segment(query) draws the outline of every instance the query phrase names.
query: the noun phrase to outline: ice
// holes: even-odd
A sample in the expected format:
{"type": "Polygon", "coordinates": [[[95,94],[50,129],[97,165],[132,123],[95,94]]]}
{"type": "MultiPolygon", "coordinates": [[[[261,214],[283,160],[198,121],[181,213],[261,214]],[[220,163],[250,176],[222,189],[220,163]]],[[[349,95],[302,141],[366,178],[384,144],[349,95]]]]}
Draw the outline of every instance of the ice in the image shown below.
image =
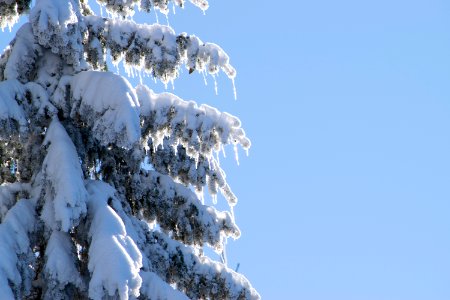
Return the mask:
{"type": "MultiPolygon", "coordinates": [[[[237,238],[241,234],[234,220],[233,208],[237,200],[226,180],[226,176],[219,163],[219,153],[228,145],[248,150],[250,143],[238,118],[209,106],[183,100],[170,93],[157,94],[141,84],[144,76],[174,89],[174,82],[184,66],[190,74],[196,70],[206,78],[211,74],[215,90],[218,94],[217,76],[223,71],[234,83],[236,72],[224,50],[215,44],[204,42],[194,35],[178,34],[169,26],[135,23],[131,18],[137,6],[148,13],[153,6],[156,15],[163,13],[168,21],[168,5],[184,7],[185,0],[98,0],[101,8],[106,5],[105,19],[89,8],[93,1],[23,0],[0,0],[0,27],[11,26],[31,5],[28,18],[0,57],[0,161],[0,299],[70,299],[74,298],[113,299],[260,299],[247,279],[226,267],[225,244],[228,237],[237,238]],[[139,77],[141,85],[134,89],[124,77],[109,72],[111,60],[116,67],[121,62],[128,77],[139,77]],[[222,264],[203,256],[203,247],[211,247],[223,256],[222,264]],[[231,212],[217,210],[215,206],[219,191],[226,198],[231,212]],[[209,189],[214,205],[205,205],[203,191],[209,189]]],[[[204,11],[208,8],[207,0],[188,0],[204,11]]]]}

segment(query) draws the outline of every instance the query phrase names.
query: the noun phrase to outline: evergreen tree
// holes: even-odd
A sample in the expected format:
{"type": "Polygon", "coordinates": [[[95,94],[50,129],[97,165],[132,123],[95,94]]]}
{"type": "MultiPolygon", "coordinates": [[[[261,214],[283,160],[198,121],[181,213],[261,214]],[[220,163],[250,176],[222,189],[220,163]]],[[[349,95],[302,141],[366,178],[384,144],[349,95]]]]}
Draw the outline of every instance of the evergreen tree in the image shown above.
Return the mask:
{"type": "MultiPolygon", "coordinates": [[[[128,18],[137,9],[148,12],[153,8],[167,14],[168,0],[97,0],[113,17],[105,18],[95,15],[86,0],[0,0],[0,28],[12,27],[22,14],[28,13],[28,21],[20,28],[0,59],[0,299],[188,299],[259,299],[259,295],[242,275],[202,254],[205,244],[219,252],[223,250],[225,240],[229,237],[237,238],[240,234],[231,212],[236,200],[215,155],[228,143],[248,150],[250,144],[237,118],[212,107],[185,101],[170,93],[157,94],[143,84],[133,88],[125,78],[107,71],[107,53],[115,63],[122,62],[126,68],[134,68],[166,83],[176,78],[180,68],[212,74],[222,71],[232,80],[236,74],[225,52],[217,45],[203,42],[194,35],[176,34],[169,26],[137,24],[128,18]],[[214,198],[220,192],[229,203],[230,211],[220,211],[203,203],[201,196],[205,187],[214,198]]],[[[206,0],[189,0],[204,11],[208,6],[206,0]]],[[[183,6],[185,0],[173,0],[174,5],[183,6]]]]}

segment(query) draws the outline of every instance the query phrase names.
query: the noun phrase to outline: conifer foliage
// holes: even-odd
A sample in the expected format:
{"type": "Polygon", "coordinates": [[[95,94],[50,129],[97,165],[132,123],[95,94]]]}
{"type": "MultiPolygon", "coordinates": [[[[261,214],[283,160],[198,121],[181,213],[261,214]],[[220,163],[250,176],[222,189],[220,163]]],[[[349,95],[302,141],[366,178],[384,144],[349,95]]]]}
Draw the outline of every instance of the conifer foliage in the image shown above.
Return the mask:
{"type": "MultiPolygon", "coordinates": [[[[228,268],[225,263],[213,260],[203,254],[203,247],[208,246],[221,252],[228,237],[237,238],[240,234],[231,210],[237,202],[215,155],[227,145],[247,149],[251,146],[237,118],[207,105],[185,101],[170,93],[159,94],[143,84],[134,87],[123,77],[107,71],[108,55],[112,61],[148,74],[165,83],[176,79],[181,68],[212,74],[223,71],[232,81],[236,74],[226,53],[216,44],[202,42],[197,36],[175,33],[169,26],[137,24],[129,18],[135,10],[168,12],[168,5],[185,6],[183,0],[114,0],[97,0],[107,11],[109,17],[96,16],[86,0],[0,0],[0,28],[12,27],[24,13],[26,20],[0,58],[0,296],[4,299],[260,299],[245,277],[228,268]],[[206,189],[214,199],[220,192],[228,202],[231,211],[219,211],[212,205],[205,205],[201,196],[206,189]]],[[[191,4],[203,10],[208,8],[207,0],[190,0],[191,4]]]]}

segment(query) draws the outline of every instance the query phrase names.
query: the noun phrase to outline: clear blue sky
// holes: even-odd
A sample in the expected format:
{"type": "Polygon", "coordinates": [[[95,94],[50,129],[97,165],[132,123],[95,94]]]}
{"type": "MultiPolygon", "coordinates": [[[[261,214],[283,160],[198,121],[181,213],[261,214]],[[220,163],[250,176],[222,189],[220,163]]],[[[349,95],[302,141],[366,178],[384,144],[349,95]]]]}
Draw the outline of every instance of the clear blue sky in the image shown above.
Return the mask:
{"type": "MultiPolygon", "coordinates": [[[[228,243],[228,255],[231,268],[240,262],[240,271],[246,275],[265,299],[348,300],[450,300],[450,2],[433,0],[361,1],[354,0],[274,1],[210,0],[210,8],[205,16],[189,4],[168,19],[176,31],[196,34],[205,41],[216,42],[226,50],[237,70],[238,101],[234,101],[231,83],[222,75],[219,79],[219,95],[215,96],[213,81],[205,88],[202,76],[184,74],[175,84],[175,93],[185,98],[212,105],[239,116],[253,144],[249,158],[242,155],[239,168],[233,161],[231,148],[225,166],[230,184],[240,199],[235,211],[243,235],[240,240],[228,243]]],[[[1,33],[2,48],[11,35],[1,33]]],[[[155,19],[151,13],[149,23],[155,19]]],[[[160,16],[161,23],[167,22],[160,16]]]]}

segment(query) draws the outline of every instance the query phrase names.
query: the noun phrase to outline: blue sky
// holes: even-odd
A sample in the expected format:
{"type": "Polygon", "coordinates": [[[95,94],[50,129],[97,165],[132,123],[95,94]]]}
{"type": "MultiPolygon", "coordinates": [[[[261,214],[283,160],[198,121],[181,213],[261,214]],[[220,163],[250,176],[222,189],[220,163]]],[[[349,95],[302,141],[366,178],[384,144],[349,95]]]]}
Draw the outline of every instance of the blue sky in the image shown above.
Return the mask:
{"type": "MultiPolygon", "coordinates": [[[[253,144],[248,158],[242,153],[239,167],[232,158],[232,150],[228,149],[229,159],[223,162],[230,184],[240,200],[234,212],[243,234],[240,240],[228,243],[229,264],[232,268],[239,262],[241,272],[245,274],[265,299],[350,300],[450,300],[450,2],[433,0],[359,1],[266,1],[210,0],[210,7],[205,16],[189,4],[168,19],[176,31],[197,34],[202,40],[218,43],[229,55],[239,74],[236,80],[238,100],[234,102],[231,82],[223,75],[218,80],[219,96],[215,96],[213,80],[206,88],[200,75],[184,73],[175,84],[175,93],[184,98],[212,105],[239,116],[253,144]]],[[[0,39],[2,48],[12,36],[5,32],[0,39]]],[[[148,80],[149,86],[158,90],[162,87],[148,80]]],[[[152,13],[147,22],[155,21],[152,13]]]]}

